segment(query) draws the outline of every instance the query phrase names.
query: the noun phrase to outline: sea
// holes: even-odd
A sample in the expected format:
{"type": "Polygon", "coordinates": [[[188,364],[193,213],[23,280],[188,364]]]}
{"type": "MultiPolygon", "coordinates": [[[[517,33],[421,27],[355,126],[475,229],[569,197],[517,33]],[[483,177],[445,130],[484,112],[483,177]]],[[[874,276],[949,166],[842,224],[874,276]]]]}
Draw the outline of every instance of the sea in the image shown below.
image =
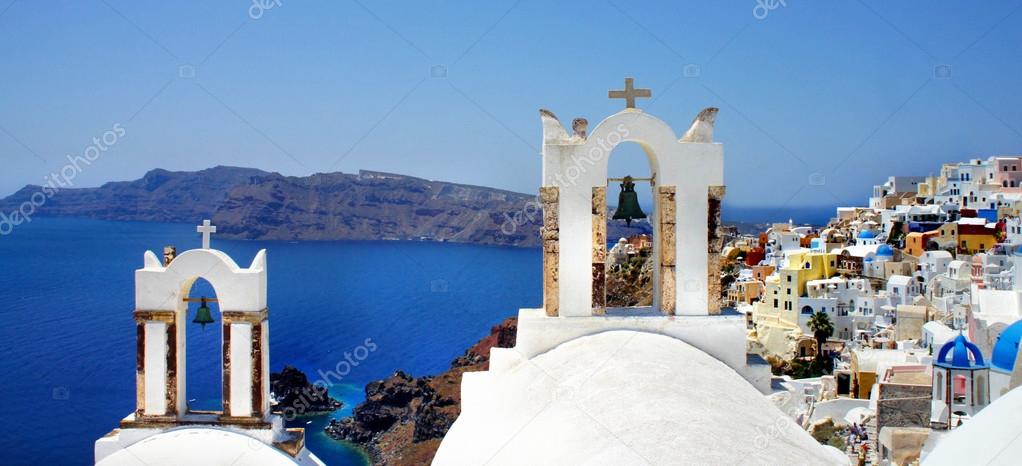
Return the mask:
{"type": "MultiPolygon", "coordinates": [[[[364,385],[402,370],[415,376],[439,373],[501,320],[517,314],[517,309],[541,306],[541,253],[539,249],[402,241],[342,241],[322,242],[238,241],[213,238],[213,247],[229,254],[241,266],[246,268],[259,250],[267,249],[271,371],[278,371],[287,364],[299,368],[315,381],[334,369],[369,338],[376,348],[330,387],[331,394],[346,405],[332,414],[299,418],[290,424],[306,428],[307,447],[329,465],[365,465],[369,460],[357,447],[328,438],[322,429],[334,418],[346,417],[364,397],[364,385]]],[[[94,441],[118,426],[119,421],[134,410],[135,391],[134,271],[143,265],[143,253],[149,249],[161,257],[164,246],[173,245],[180,251],[201,246],[194,225],[41,217],[16,227],[12,233],[0,237],[0,393],[6,401],[6,414],[0,423],[0,465],[92,465],[94,441]]],[[[220,339],[218,311],[214,302],[212,325],[187,324],[187,390],[192,409],[220,409],[220,339]]],[[[730,219],[725,205],[725,220],[751,222],[786,221],[793,208],[776,215],[775,209],[734,210],[738,215],[730,219]]],[[[796,222],[825,222],[828,209],[809,209],[796,216],[796,222]]],[[[191,291],[191,297],[216,297],[209,283],[198,281],[191,291]]]]}
{"type": "MultiPolygon", "coordinates": [[[[416,376],[439,373],[504,318],[516,315],[519,308],[541,306],[541,250],[439,243],[378,241],[295,242],[222,240],[213,235],[212,244],[246,268],[260,249],[267,249],[271,371],[279,371],[285,364],[297,367],[314,380],[335,369],[348,353],[371,339],[376,348],[331,387],[331,395],[345,403],[345,408],[329,415],[299,418],[291,425],[306,427],[307,447],[329,465],[368,465],[365,455],[353,446],[330,439],[322,430],[332,418],[347,416],[364,397],[364,384],[402,370],[416,376]]],[[[0,465],[92,465],[94,441],[112,430],[134,409],[135,379],[134,271],[143,265],[143,253],[149,249],[161,256],[164,245],[175,245],[179,251],[201,246],[193,225],[122,222],[61,218],[37,218],[0,238],[0,388],[7,407],[0,426],[0,465]]],[[[212,312],[217,322],[205,327],[189,323],[187,331],[187,391],[193,409],[220,409],[220,319],[214,303],[212,312]]],[[[192,290],[192,297],[216,296],[208,283],[199,281],[192,290]]]]}

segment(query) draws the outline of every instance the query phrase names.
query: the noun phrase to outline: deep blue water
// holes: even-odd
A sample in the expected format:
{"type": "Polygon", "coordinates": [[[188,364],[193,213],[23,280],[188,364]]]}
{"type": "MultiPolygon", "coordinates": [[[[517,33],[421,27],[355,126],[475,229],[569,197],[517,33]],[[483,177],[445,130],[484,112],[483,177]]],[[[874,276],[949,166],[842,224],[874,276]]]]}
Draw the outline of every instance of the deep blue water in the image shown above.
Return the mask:
{"type": "MultiPolygon", "coordinates": [[[[92,464],[94,440],[108,432],[134,409],[134,371],[133,274],[147,249],[160,254],[164,245],[173,244],[181,251],[200,246],[193,225],[36,218],[0,239],[0,389],[6,413],[0,426],[0,464],[92,464]]],[[[315,379],[319,370],[330,370],[350,351],[370,338],[378,347],[331,391],[348,406],[332,416],[345,416],[362,398],[364,384],[401,369],[417,376],[445,371],[451,360],[488,332],[490,327],[523,307],[538,307],[541,302],[541,258],[539,250],[412,242],[310,242],[304,243],[218,240],[214,234],[213,244],[246,267],[260,248],[268,249],[271,369],[293,364],[315,379]]],[[[220,386],[219,323],[204,328],[189,323],[187,358],[189,398],[195,398],[194,406],[219,408],[220,386]]],[[[330,416],[298,421],[307,428],[308,448],[330,465],[363,464],[365,459],[355,449],[327,438],[321,431],[330,416]]],[[[213,296],[208,284],[199,283],[191,295],[213,296]]]]}

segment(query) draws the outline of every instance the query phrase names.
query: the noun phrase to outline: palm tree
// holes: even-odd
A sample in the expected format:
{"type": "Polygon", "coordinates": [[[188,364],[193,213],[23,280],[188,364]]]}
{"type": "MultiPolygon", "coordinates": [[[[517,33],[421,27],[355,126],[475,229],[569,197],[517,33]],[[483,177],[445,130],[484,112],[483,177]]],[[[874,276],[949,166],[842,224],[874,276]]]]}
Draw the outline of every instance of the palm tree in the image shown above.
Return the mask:
{"type": "Polygon", "coordinates": [[[817,359],[823,360],[823,347],[825,343],[833,334],[833,326],[827,314],[823,312],[817,312],[812,315],[807,324],[809,329],[813,331],[813,336],[817,343],[817,359]]]}

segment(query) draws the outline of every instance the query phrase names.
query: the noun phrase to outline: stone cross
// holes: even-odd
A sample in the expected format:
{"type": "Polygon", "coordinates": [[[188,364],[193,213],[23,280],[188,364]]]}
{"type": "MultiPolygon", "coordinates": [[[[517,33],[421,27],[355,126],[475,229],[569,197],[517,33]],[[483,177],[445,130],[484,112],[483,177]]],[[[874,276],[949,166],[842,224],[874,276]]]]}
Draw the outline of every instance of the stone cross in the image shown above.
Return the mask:
{"type": "Polygon", "coordinates": [[[210,249],[210,235],[217,232],[217,227],[212,225],[209,219],[203,220],[202,225],[197,226],[197,232],[202,234],[202,249],[210,249]]]}
{"type": "Polygon", "coordinates": [[[626,103],[626,108],[635,108],[635,98],[651,98],[651,89],[633,88],[633,78],[629,77],[625,77],[625,90],[612,90],[608,91],[608,97],[614,99],[625,99],[626,103]]]}

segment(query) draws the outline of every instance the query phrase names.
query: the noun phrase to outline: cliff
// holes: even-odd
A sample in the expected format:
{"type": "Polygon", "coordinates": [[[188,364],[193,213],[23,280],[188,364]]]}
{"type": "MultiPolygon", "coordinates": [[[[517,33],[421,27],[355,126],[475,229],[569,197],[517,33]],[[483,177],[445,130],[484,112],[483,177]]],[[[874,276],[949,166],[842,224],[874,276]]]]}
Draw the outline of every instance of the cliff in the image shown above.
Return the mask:
{"type": "MultiPolygon", "coordinates": [[[[38,216],[67,216],[126,221],[196,222],[209,217],[218,227],[218,236],[231,239],[296,240],[415,240],[532,247],[538,247],[542,215],[536,196],[491,188],[428,180],[408,176],[366,171],[356,174],[324,173],[303,177],[291,177],[256,169],[220,166],[195,172],[175,172],[159,169],[150,171],[139,180],[107,183],[97,188],[60,189],[32,214],[38,216]]],[[[38,186],[30,185],[0,201],[0,211],[10,213],[43,189],[38,186]]],[[[629,228],[614,222],[607,237],[615,238],[651,231],[648,222],[640,222],[629,228]]]]}
{"type": "Polygon", "coordinates": [[[492,328],[490,334],[453,361],[449,370],[439,375],[415,378],[399,370],[386,379],[370,383],[365,387],[366,399],[353,409],[353,416],[332,422],[325,430],[332,437],[357,443],[367,450],[374,464],[391,466],[420,465],[430,463],[443,437],[460,413],[460,398],[462,373],[487,370],[490,349],[494,347],[514,347],[517,327],[517,318],[509,318],[492,328]]]}

